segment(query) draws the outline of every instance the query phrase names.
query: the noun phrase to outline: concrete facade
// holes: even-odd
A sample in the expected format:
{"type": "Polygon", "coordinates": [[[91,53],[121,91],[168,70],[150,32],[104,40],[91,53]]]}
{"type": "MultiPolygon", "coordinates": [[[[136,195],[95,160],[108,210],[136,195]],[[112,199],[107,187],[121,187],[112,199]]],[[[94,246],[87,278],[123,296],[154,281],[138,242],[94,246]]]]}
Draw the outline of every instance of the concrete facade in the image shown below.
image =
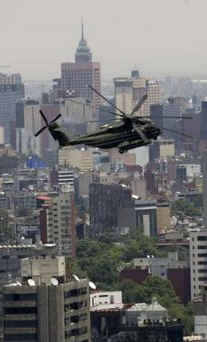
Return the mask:
{"type": "Polygon", "coordinates": [[[89,292],[87,279],[78,281],[72,281],[55,286],[51,285],[29,286],[25,284],[21,286],[8,286],[4,287],[2,292],[3,296],[2,302],[4,317],[4,342],[10,341],[19,342],[24,341],[43,342],[86,341],[90,342],[90,327],[89,304],[89,292]]]}
{"type": "Polygon", "coordinates": [[[61,255],[69,255],[74,258],[75,254],[75,237],[76,239],[75,230],[75,217],[74,196],[74,192],[62,192],[51,197],[51,200],[46,204],[43,207],[40,213],[40,218],[41,240],[45,243],[53,243],[57,245],[58,250],[61,255]]]}
{"type": "Polygon", "coordinates": [[[130,78],[124,77],[118,77],[114,79],[115,93],[115,105],[120,109],[126,113],[129,114],[138,101],[140,101],[143,95],[147,93],[148,97],[147,99],[139,111],[138,115],[150,116],[150,106],[154,104],[160,104],[160,86],[159,81],[155,80],[150,80],[140,77],[138,71],[136,71],[134,76],[132,71],[132,75],[130,78]]]}
{"type": "Polygon", "coordinates": [[[191,280],[191,300],[193,300],[202,294],[202,291],[206,289],[207,287],[207,263],[206,259],[207,255],[207,229],[194,229],[196,230],[190,232],[190,258],[191,280]]]}
{"type": "Polygon", "coordinates": [[[67,166],[76,168],[77,167],[81,172],[85,172],[90,171],[94,169],[93,155],[93,151],[89,149],[87,150],[72,149],[71,147],[66,147],[60,150],[59,151],[59,165],[62,166],[67,166]]]}

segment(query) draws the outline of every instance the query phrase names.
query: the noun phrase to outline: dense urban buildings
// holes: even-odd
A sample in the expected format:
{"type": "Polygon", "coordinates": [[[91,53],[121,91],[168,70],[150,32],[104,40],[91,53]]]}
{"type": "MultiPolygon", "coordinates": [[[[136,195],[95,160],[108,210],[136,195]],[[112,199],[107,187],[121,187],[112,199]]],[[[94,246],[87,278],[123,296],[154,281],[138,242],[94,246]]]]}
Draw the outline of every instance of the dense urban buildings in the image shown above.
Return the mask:
{"type": "Polygon", "coordinates": [[[206,123],[207,103],[205,97],[207,93],[190,80],[159,79],[142,76],[136,68],[131,71],[131,76],[117,75],[113,80],[101,83],[101,63],[94,62],[82,24],[80,41],[76,50],[74,62],[61,63],[61,76],[53,81],[52,88],[38,96],[24,97],[24,84],[19,74],[0,75],[0,281],[2,292],[0,299],[0,337],[6,341],[44,341],[117,342],[125,339],[150,341],[155,337],[161,341],[182,341],[184,335],[194,332],[198,335],[207,336],[203,322],[207,322],[206,302],[207,210],[207,163],[202,154],[207,148],[206,123]],[[46,130],[35,139],[34,135],[45,123],[39,113],[41,109],[50,123],[61,112],[58,123],[64,127],[70,137],[86,134],[115,119],[120,120],[116,106],[128,114],[146,93],[147,101],[135,115],[143,116],[163,131],[156,141],[145,148],[137,148],[121,155],[117,149],[103,150],[82,145],[58,149],[58,145],[46,130]],[[87,84],[102,92],[110,102],[104,102],[87,84]],[[191,320],[195,315],[195,329],[191,320]],[[182,322],[173,320],[182,317],[182,322]]]}

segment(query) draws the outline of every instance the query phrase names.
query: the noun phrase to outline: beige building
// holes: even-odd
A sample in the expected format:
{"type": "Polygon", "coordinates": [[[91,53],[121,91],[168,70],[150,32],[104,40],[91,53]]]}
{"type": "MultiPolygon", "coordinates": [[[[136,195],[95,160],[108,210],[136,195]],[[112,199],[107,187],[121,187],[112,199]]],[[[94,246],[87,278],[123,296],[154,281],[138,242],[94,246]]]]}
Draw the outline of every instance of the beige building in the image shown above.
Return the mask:
{"type": "Polygon", "coordinates": [[[158,203],[157,208],[157,226],[158,234],[163,233],[164,233],[170,229],[171,227],[171,223],[170,210],[169,203],[165,203],[165,202],[163,203],[158,203]]]}
{"type": "Polygon", "coordinates": [[[4,135],[5,131],[4,133],[4,127],[0,126],[0,145],[3,145],[5,142],[5,133],[4,135]]]}
{"type": "Polygon", "coordinates": [[[114,163],[118,161],[119,161],[126,165],[136,165],[136,154],[132,152],[128,153],[122,154],[119,153],[118,149],[112,149],[108,151],[110,158],[111,162],[114,163]]]}
{"type": "Polygon", "coordinates": [[[160,84],[158,80],[152,80],[140,77],[138,71],[132,71],[132,75],[131,78],[124,77],[114,78],[115,94],[115,105],[125,113],[130,114],[134,107],[143,96],[143,95],[147,94],[148,98],[140,109],[138,113],[134,114],[137,115],[150,116],[150,106],[154,104],[160,104],[160,84]]]}
{"type": "Polygon", "coordinates": [[[75,123],[85,123],[91,120],[93,120],[92,113],[93,113],[91,104],[87,103],[86,99],[79,97],[75,98],[65,98],[60,104],[60,111],[62,115],[63,119],[63,120],[75,123]]]}
{"type": "Polygon", "coordinates": [[[131,189],[133,194],[144,200],[147,196],[146,181],[145,179],[141,177],[137,177],[136,179],[134,176],[131,182],[131,189]]]}
{"type": "Polygon", "coordinates": [[[42,153],[41,148],[41,143],[42,135],[41,135],[37,138],[36,139],[34,135],[44,124],[41,117],[39,113],[40,108],[40,104],[26,104],[24,107],[24,123],[25,127],[22,131],[21,144],[22,142],[22,152],[26,154],[32,152],[37,154],[41,156],[42,153]]]}
{"type": "Polygon", "coordinates": [[[163,158],[174,157],[175,155],[175,145],[174,140],[167,139],[163,139],[158,141],[160,149],[160,156],[161,160],[163,158]]]}
{"type": "Polygon", "coordinates": [[[10,341],[19,342],[23,341],[42,342],[87,341],[89,342],[91,337],[90,332],[89,295],[88,279],[69,280],[62,277],[63,272],[61,265],[63,261],[62,257],[58,257],[45,260],[43,258],[38,260],[40,269],[37,268],[35,272],[39,272],[40,281],[35,281],[32,277],[33,271],[25,273],[26,267],[22,273],[28,277],[23,277],[21,282],[5,285],[2,290],[2,301],[4,325],[3,331],[4,335],[4,341],[10,341]],[[50,274],[54,276],[50,280],[46,273],[46,265],[50,274]],[[56,266],[60,263],[59,267],[56,266]]]}
{"type": "Polygon", "coordinates": [[[40,114],[39,115],[40,105],[38,104],[30,104],[32,105],[26,104],[24,107],[24,117],[25,129],[33,133],[34,135],[42,126],[42,120],[40,114]]]}
{"type": "Polygon", "coordinates": [[[63,149],[59,150],[59,165],[61,166],[78,168],[81,172],[85,172],[93,170],[94,166],[93,157],[93,153],[91,149],[84,150],[74,149],[70,147],[64,147],[63,149]]]}
{"type": "MultiPolygon", "coordinates": [[[[115,91],[115,103],[116,107],[123,111],[123,112],[128,114],[129,113],[132,111],[133,101],[133,83],[131,79],[124,77],[123,78],[119,77],[121,78],[116,78],[114,79],[115,91]]],[[[117,111],[117,115],[119,112],[120,111],[117,111]]]]}
{"type": "Polygon", "coordinates": [[[65,257],[63,256],[58,256],[51,258],[51,256],[46,256],[44,257],[40,257],[26,258],[21,260],[21,277],[24,278],[30,278],[30,277],[34,280],[36,285],[41,285],[42,281],[43,282],[47,284],[51,284],[51,280],[53,276],[54,277],[65,279],[65,268],[66,270],[65,261],[65,257]]]}

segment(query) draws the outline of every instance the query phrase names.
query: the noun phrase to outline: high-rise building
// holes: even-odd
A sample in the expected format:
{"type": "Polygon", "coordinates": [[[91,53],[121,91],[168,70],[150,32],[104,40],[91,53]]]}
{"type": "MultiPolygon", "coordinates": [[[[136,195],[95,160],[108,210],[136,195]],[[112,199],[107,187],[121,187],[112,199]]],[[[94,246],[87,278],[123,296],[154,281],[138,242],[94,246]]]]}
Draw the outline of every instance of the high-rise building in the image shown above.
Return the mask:
{"type": "Polygon", "coordinates": [[[150,106],[150,117],[153,122],[156,126],[162,130],[163,126],[163,105],[157,104],[155,104],[150,106]]]}
{"type": "Polygon", "coordinates": [[[136,225],[139,229],[143,229],[143,234],[150,237],[152,236],[156,236],[157,234],[157,202],[152,200],[141,200],[135,199],[134,202],[134,207],[136,214],[136,225]]]}
{"type": "Polygon", "coordinates": [[[203,291],[207,289],[207,263],[206,259],[207,255],[207,230],[205,229],[196,229],[195,231],[191,231],[190,234],[190,258],[191,280],[191,299],[192,301],[197,297],[201,295],[203,291]]]}
{"type": "Polygon", "coordinates": [[[92,229],[93,235],[97,236],[103,233],[108,229],[116,228],[118,225],[118,210],[121,208],[128,208],[132,207],[131,190],[126,186],[118,184],[111,184],[109,185],[105,184],[91,183],[89,190],[90,222],[92,229]]]}
{"type": "Polygon", "coordinates": [[[100,101],[100,97],[89,88],[88,85],[92,85],[97,91],[101,90],[100,62],[92,62],[92,54],[87,44],[84,34],[84,28],[82,22],[82,27],[81,38],[79,43],[75,55],[75,62],[71,63],[66,62],[61,64],[61,82],[60,80],[62,97],[70,96],[71,93],[73,96],[83,98],[89,100],[93,106],[94,112],[99,109],[100,101]]]}
{"type": "Polygon", "coordinates": [[[16,126],[16,104],[23,99],[24,95],[24,85],[22,82],[20,74],[13,74],[9,76],[8,75],[0,74],[0,126],[4,128],[4,133],[5,143],[10,144],[12,139],[11,136],[15,126],[16,126]]]}
{"type": "Polygon", "coordinates": [[[58,184],[60,188],[66,186],[68,186],[68,189],[71,189],[69,190],[74,191],[74,171],[72,169],[66,168],[63,169],[59,168],[58,173],[58,184]]]}
{"type": "Polygon", "coordinates": [[[43,206],[40,213],[40,219],[41,239],[43,243],[54,243],[57,245],[58,251],[61,255],[68,255],[75,258],[75,217],[74,196],[74,192],[70,191],[65,192],[60,192],[59,194],[55,194],[48,197],[48,200],[43,206]]]}
{"type": "Polygon", "coordinates": [[[64,257],[48,258],[40,258],[22,260],[22,277],[21,282],[11,283],[3,287],[2,292],[2,297],[3,319],[4,323],[3,332],[4,341],[10,341],[19,342],[23,341],[42,342],[86,341],[90,341],[89,289],[87,279],[83,279],[73,280],[65,275],[65,262],[64,257]]]}

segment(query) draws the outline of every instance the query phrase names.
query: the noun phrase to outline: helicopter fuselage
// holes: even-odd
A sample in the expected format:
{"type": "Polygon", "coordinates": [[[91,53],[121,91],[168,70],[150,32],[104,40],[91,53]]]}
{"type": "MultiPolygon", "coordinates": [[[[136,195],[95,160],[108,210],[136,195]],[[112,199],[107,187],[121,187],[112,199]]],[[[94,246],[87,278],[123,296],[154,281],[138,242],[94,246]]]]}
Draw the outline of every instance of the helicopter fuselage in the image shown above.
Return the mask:
{"type": "MultiPolygon", "coordinates": [[[[146,141],[144,141],[137,131],[133,127],[130,119],[130,122],[126,121],[118,121],[112,124],[102,126],[98,131],[85,136],[75,137],[70,139],[61,127],[50,128],[51,135],[58,140],[61,146],[74,145],[82,144],[93,147],[98,147],[103,149],[107,149],[115,147],[122,147],[124,142],[124,149],[128,151],[127,145],[131,144],[139,146],[149,144],[151,143],[151,140],[156,140],[160,133],[160,129],[154,126],[150,120],[138,120],[134,119],[134,124],[141,129],[146,137],[146,141]],[[61,145],[60,140],[63,140],[61,145]],[[60,138],[62,134],[62,139],[60,138]]],[[[135,146],[130,148],[135,148],[135,146]]]]}

